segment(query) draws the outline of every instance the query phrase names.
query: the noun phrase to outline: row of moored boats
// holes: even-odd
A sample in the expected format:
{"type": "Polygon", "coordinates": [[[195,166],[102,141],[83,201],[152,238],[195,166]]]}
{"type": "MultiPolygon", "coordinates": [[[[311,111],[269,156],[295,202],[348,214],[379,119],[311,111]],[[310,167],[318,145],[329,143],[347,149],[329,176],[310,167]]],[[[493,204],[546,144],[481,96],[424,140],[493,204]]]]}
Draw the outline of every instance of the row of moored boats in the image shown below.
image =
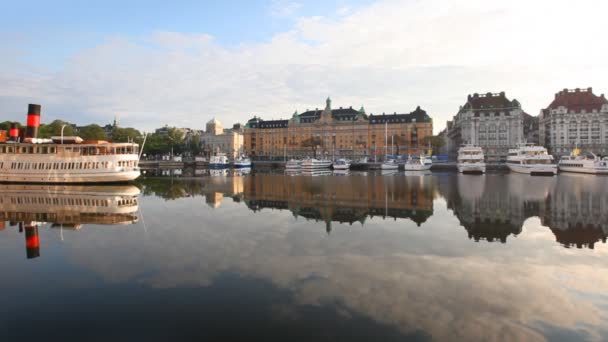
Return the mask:
{"type": "MultiPolygon", "coordinates": [[[[558,173],[558,170],[562,172],[572,172],[594,174],[608,174],[608,158],[602,158],[590,152],[582,155],[578,149],[574,149],[570,155],[562,157],[557,164],[554,161],[554,157],[548,153],[546,148],[532,144],[520,144],[515,148],[509,150],[506,162],[506,164],[511,171],[526,174],[537,174],[554,175],[558,173]]],[[[460,173],[485,173],[486,169],[485,156],[482,148],[474,145],[464,145],[459,148],[458,153],[457,166],[460,173]]]]}
{"type": "MultiPolygon", "coordinates": [[[[302,160],[292,159],[286,163],[286,170],[319,170],[332,168],[335,170],[348,170],[351,166],[351,160],[341,158],[334,161],[327,159],[306,158],[302,160]]],[[[401,164],[406,171],[423,171],[430,170],[432,163],[432,159],[428,155],[421,154],[420,156],[412,157],[401,163],[396,159],[392,158],[387,158],[381,165],[381,169],[386,170],[397,170],[401,164]]],[[[363,164],[367,163],[367,158],[364,158],[358,162],[363,164]]]]}

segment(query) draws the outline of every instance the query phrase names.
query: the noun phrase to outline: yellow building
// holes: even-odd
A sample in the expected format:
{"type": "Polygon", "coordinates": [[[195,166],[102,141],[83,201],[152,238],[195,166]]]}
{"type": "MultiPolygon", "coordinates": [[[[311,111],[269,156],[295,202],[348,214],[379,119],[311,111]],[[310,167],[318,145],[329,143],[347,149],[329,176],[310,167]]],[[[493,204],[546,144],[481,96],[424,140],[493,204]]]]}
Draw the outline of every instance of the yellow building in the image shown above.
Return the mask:
{"type": "Polygon", "coordinates": [[[421,144],[425,136],[432,136],[432,120],[425,111],[419,108],[408,114],[397,114],[367,115],[363,108],[356,110],[351,107],[347,108],[331,109],[331,101],[328,97],[325,109],[308,111],[301,114],[295,112],[290,120],[265,120],[255,117],[246,124],[244,132],[244,145],[247,154],[253,157],[264,157],[293,156],[297,157],[314,156],[359,158],[365,156],[392,154],[418,154],[427,148],[421,144]]]}

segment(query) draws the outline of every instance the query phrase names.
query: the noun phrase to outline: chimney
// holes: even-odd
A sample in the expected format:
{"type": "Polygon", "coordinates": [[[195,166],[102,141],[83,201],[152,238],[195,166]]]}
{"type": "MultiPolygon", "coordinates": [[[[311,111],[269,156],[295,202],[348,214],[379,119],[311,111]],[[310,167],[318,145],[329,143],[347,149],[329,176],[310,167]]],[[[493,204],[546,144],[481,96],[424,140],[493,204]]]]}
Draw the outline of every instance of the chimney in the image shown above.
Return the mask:
{"type": "Polygon", "coordinates": [[[503,97],[505,97],[505,93],[503,90],[501,93],[500,91],[500,96],[503,97]]]}
{"type": "Polygon", "coordinates": [[[40,246],[38,228],[33,222],[24,223],[25,227],[25,233],[26,251],[26,255],[28,259],[36,258],[40,256],[40,246]]]}
{"type": "Polygon", "coordinates": [[[588,87],[587,90],[590,94],[592,91],[592,87],[588,87]]]}
{"type": "Polygon", "coordinates": [[[37,138],[38,133],[38,129],[40,125],[40,116],[41,106],[36,104],[29,104],[28,108],[27,121],[27,125],[25,134],[25,138],[37,138]]]}
{"type": "Polygon", "coordinates": [[[471,100],[472,96],[469,94],[467,98],[469,100],[471,100]]]}
{"type": "Polygon", "coordinates": [[[19,130],[17,126],[17,123],[11,123],[11,125],[9,131],[9,141],[17,141],[19,136],[19,130]]]}

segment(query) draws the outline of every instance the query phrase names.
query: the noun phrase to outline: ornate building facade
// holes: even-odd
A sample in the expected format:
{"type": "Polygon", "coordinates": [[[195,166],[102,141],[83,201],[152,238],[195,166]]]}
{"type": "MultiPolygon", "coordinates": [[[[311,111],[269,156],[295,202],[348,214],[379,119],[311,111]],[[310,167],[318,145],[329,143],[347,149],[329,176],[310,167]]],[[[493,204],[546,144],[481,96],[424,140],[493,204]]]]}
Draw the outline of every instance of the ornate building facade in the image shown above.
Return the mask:
{"type": "Polygon", "coordinates": [[[568,154],[576,147],[602,155],[608,155],[608,102],[603,93],[599,96],[594,95],[591,88],[583,89],[578,88],[571,90],[565,89],[555,94],[555,97],[549,106],[541,111],[539,117],[539,138],[544,146],[548,148],[550,153],[559,156],[568,154]]]}
{"type": "Polygon", "coordinates": [[[523,111],[519,102],[515,99],[509,100],[503,91],[499,93],[492,93],[468,95],[467,101],[459,110],[452,120],[448,122],[446,134],[449,140],[449,154],[454,156],[460,145],[464,143],[471,143],[482,147],[488,161],[496,161],[505,160],[508,153],[508,149],[513,147],[525,140],[524,132],[525,122],[530,116],[523,111]]]}
{"type": "Polygon", "coordinates": [[[255,117],[246,124],[244,131],[244,142],[246,153],[254,157],[293,156],[299,157],[308,156],[340,157],[359,158],[365,156],[379,156],[387,154],[418,154],[426,148],[420,144],[426,136],[432,136],[432,120],[425,111],[419,108],[409,114],[367,115],[363,107],[358,110],[347,108],[331,109],[331,99],[327,98],[325,110],[316,109],[299,114],[295,112],[289,120],[265,120],[255,117]]]}

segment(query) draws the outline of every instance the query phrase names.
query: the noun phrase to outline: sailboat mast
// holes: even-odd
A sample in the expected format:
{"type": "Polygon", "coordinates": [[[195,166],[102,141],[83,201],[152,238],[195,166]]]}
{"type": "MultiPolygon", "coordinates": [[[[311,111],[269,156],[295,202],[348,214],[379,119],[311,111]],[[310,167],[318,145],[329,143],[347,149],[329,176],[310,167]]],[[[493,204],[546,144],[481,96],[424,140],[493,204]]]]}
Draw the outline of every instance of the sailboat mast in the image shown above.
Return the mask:
{"type": "Polygon", "coordinates": [[[388,154],[388,148],[387,144],[388,146],[387,131],[387,121],[385,121],[385,155],[388,154]]]}

